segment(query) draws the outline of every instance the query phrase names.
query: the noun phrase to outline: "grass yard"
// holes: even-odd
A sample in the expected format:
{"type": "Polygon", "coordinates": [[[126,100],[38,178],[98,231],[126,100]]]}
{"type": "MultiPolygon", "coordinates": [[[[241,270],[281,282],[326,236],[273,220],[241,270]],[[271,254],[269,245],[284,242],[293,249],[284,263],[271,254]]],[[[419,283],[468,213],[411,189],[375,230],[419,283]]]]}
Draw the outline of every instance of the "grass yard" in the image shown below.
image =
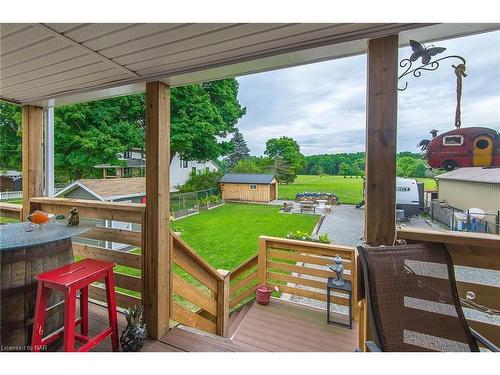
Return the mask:
{"type": "MultiPolygon", "coordinates": [[[[320,192],[333,193],[338,196],[342,203],[347,204],[356,204],[362,200],[362,196],[363,182],[362,178],[354,178],[338,176],[299,175],[293,184],[280,184],[279,189],[279,199],[285,199],[294,200],[297,193],[308,192],[320,192]]],[[[436,184],[433,178],[416,178],[417,181],[424,182],[424,189],[436,188],[436,184]]]]}
{"type": "Polygon", "coordinates": [[[231,270],[253,255],[257,253],[259,236],[264,235],[284,237],[291,231],[297,230],[311,232],[318,221],[318,215],[295,214],[285,214],[279,213],[280,206],[228,203],[223,206],[175,221],[175,227],[182,232],[181,238],[187,242],[192,248],[214,267],[231,270]]]}

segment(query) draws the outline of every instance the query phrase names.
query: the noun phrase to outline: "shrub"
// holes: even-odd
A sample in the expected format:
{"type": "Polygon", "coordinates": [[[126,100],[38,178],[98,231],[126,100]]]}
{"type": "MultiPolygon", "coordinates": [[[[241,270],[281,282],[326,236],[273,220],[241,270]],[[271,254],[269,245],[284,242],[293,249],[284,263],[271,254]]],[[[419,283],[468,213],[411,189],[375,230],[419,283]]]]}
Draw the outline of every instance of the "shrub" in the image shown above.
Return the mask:
{"type": "Polygon", "coordinates": [[[222,177],[223,173],[220,171],[210,172],[212,171],[204,171],[200,173],[193,172],[188,180],[184,185],[179,188],[179,192],[183,193],[203,190],[217,188],[219,182],[222,177]]]}
{"type": "Polygon", "coordinates": [[[317,236],[312,236],[305,232],[297,231],[293,232],[288,233],[287,238],[292,239],[307,241],[314,242],[329,243],[331,242],[328,236],[328,234],[325,234],[317,236]]]}

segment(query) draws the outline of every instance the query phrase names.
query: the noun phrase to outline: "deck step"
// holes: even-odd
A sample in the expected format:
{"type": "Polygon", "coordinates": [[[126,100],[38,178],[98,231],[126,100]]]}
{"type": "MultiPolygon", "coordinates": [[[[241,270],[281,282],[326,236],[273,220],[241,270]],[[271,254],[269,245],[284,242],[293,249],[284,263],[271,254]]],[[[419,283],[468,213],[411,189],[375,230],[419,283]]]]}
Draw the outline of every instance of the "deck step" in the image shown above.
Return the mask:
{"type": "Polygon", "coordinates": [[[195,329],[180,325],[173,329],[172,329],[160,339],[161,342],[186,352],[242,352],[261,351],[261,349],[244,343],[233,343],[231,340],[214,335],[199,331],[195,329]]]}
{"type": "Polygon", "coordinates": [[[229,322],[229,338],[232,338],[242,323],[254,301],[250,301],[241,307],[231,315],[229,322]],[[233,318],[232,320],[230,319],[233,318]]]}

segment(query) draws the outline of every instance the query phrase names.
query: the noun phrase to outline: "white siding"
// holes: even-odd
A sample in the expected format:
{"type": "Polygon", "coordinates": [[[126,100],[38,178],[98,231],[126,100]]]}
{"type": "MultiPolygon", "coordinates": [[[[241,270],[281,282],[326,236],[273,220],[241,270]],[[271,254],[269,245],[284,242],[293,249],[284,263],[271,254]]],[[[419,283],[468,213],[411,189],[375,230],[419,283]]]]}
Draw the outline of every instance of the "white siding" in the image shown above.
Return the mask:
{"type": "Polygon", "coordinates": [[[218,167],[214,163],[210,161],[202,163],[194,161],[187,161],[187,164],[180,160],[178,153],[173,158],[171,162],[170,169],[170,185],[175,187],[184,185],[189,178],[194,167],[197,171],[197,173],[204,171],[208,168],[212,172],[217,171],[218,167]]]}

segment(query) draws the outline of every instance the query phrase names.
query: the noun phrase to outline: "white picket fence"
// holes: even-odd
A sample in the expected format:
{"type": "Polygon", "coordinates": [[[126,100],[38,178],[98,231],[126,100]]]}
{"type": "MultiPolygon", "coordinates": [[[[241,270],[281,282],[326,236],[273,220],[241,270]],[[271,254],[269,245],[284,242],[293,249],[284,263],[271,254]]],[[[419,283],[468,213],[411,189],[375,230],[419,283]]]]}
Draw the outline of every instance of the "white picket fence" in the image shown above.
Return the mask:
{"type": "Polygon", "coordinates": [[[21,199],[19,198],[22,198],[22,191],[6,191],[4,192],[0,192],[0,200],[21,199]]]}
{"type": "MultiPolygon", "coordinates": [[[[15,199],[21,199],[22,197],[22,191],[6,191],[4,192],[0,192],[0,201],[15,199]]],[[[64,188],[55,188],[55,193],[56,193],[62,190],[64,188]]]]}

